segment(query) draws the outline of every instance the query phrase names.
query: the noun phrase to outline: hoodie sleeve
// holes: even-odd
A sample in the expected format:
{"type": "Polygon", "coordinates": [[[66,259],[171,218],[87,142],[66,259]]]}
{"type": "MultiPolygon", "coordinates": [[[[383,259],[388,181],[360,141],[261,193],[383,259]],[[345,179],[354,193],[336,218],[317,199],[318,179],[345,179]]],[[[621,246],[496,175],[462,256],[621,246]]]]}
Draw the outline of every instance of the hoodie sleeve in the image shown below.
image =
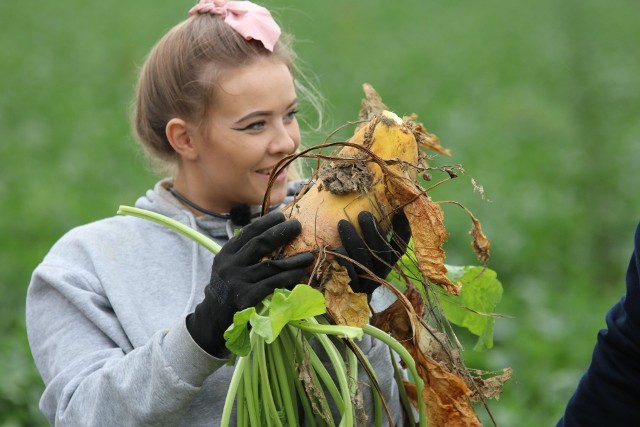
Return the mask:
{"type": "Polygon", "coordinates": [[[640,224],[635,232],[634,251],[627,271],[626,282],[626,294],[610,310],[606,316],[607,328],[599,332],[591,363],[578,385],[566,408],[563,418],[558,422],[557,427],[581,427],[610,425],[621,426],[640,426],[640,398],[638,394],[640,387],[640,284],[639,280],[640,262],[640,224]]]}
{"type": "MultiPolygon", "coordinates": [[[[205,379],[226,362],[209,356],[194,343],[187,331],[184,317],[174,325],[157,331],[145,343],[134,348],[107,298],[96,290],[98,279],[91,274],[90,268],[80,268],[45,260],[35,271],[27,295],[27,327],[32,354],[45,383],[45,389],[40,402],[40,408],[53,425],[88,426],[138,425],[177,426],[203,385],[205,379]]],[[[67,246],[56,249],[75,259],[77,265],[84,265],[67,246]]]]}

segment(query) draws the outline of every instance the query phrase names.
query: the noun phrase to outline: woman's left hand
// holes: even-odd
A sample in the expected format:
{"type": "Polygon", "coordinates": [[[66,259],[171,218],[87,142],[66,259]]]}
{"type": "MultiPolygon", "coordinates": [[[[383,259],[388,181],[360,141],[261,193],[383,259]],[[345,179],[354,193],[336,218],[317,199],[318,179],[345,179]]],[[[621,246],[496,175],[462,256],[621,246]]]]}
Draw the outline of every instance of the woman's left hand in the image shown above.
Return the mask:
{"type": "Polygon", "coordinates": [[[346,220],[339,221],[338,230],[343,246],[335,251],[350,258],[355,262],[350,262],[341,256],[337,257],[338,263],[346,268],[351,280],[350,286],[354,292],[363,292],[370,296],[380,283],[365,270],[368,270],[379,278],[384,279],[389,273],[400,257],[405,253],[411,235],[411,231],[405,213],[401,210],[394,215],[392,222],[392,235],[390,240],[374,216],[369,211],[362,211],[358,216],[358,220],[362,233],[361,238],[353,224],[346,220]]]}

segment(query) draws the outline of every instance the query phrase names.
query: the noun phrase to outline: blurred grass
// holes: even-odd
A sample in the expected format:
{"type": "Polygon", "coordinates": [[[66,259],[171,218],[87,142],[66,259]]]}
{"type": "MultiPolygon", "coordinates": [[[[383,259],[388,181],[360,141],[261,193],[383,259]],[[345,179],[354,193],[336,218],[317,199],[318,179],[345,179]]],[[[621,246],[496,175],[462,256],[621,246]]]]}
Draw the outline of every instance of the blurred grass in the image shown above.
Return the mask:
{"type": "MultiPolygon", "coordinates": [[[[496,420],[502,426],[553,426],[587,364],[606,310],[624,293],[624,275],[640,210],[640,198],[635,194],[640,146],[640,57],[636,54],[640,31],[636,21],[640,4],[629,0],[585,0],[508,2],[496,0],[477,2],[407,0],[403,2],[272,0],[264,3],[273,9],[285,28],[297,36],[297,51],[328,101],[325,131],[307,137],[306,144],[319,143],[327,132],[357,115],[363,81],[374,85],[392,109],[400,114],[418,113],[424,124],[455,152],[452,161],[463,164],[467,174],[434,192],[434,199],[458,199],[475,213],[492,241],[492,266],[505,286],[500,312],[514,317],[496,321],[495,348],[485,353],[467,353],[470,366],[487,369],[515,368],[500,400],[488,403],[496,420]],[[470,176],[485,188],[486,201],[473,191],[470,176]]],[[[183,17],[193,2],[94,2],[37,0],[28,4],[5,2],[0,3],[0,133],[0,230],[0,325],[4,338],[0,344],[0,366],[5,367],[0,383],[0,427],[45,425],[36,407],[42,384],[32,364],[24,329],[24,299],[30,273],[57,238],[73,226],[114,214],[119,204],[130,204],[157,180],[146,168],[129,131],[128,116],[136,70],[148,50],[161,34],[183,17]]],[[[460,209],[446,207],[446,223],[452,235],[446,247],[450,264],[474,263],[468,244],[468,221],[460,209]]]]}

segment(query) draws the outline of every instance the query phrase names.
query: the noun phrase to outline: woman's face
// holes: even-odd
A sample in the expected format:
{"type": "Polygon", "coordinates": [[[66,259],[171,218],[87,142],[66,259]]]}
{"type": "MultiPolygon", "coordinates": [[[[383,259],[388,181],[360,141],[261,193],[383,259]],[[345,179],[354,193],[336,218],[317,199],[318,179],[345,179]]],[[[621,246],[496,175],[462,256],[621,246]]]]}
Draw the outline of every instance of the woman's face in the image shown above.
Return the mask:
{"type": "MultiPolygon", "coordinates": [[[[262,204],[272,170],[286,156],[296,151],[300,144],[300,132],[296,117],[297,109],[297,99],[292,75],[286,65],[279,61],[261,60],[247,66],[227,71],[222,74],[216,92],[216,103],[205,118],[200,130],[191,132],[191,140],[197,155],[193,161],[181,162],[180,167],[190,169],[181,171],[186,179],[186,195],[196,202],[211,210],[219,212],[229,212],[232,207],[244,203],[255,205],[262,204]]],[[[270,204],[278,204],[286,197],[287,183],[287,170],[282,170],[272,186],[270,204]]]]}

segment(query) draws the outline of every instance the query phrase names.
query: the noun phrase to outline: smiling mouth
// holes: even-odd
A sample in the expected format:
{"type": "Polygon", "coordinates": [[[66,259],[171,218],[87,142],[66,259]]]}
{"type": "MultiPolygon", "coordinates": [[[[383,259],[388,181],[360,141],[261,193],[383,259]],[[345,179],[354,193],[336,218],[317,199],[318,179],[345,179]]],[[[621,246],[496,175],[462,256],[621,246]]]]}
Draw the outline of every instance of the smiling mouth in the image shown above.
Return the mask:
{"type": "MultiPolygon", "coordinates": [[[[256,170],[255,172],[259,174],[267,176],[271,176],[271,175],[274,170],[275,169],[263,169],[261,170],[256,170]]],[[[284,169],[280,171],[280,173],[284,172],[284,169]]]]}

